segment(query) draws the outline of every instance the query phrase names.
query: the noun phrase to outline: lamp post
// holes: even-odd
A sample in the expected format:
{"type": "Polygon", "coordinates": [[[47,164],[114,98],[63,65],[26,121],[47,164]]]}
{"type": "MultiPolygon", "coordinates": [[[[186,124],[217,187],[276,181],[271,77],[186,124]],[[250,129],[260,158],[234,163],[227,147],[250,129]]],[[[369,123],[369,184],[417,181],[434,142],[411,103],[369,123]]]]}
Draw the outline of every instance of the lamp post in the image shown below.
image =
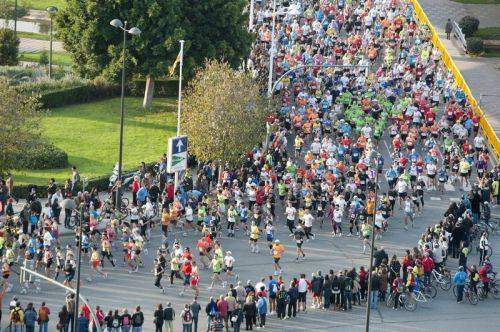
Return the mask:
{"type": "Polygon", "coordinates": [[[73,309],[72,331],[77,331],[76,326],[77,328],[77,320],[79,316],[79,301],[81,284],[80,279],[81,281],[81,270],[82,242],[83,230],[84,210],[84,206],[81,204],[79,214],[79,228],[78,233],[77,256],[77,275],[76,286],[75,301],[75,305],[73,309]]]}
{"type": "Polygon", "coordinates": [[[14,35],[16,39],[17,37],[17,12],[18,2],[19,1],[15,0],[14,5],[14,35]]]}
{"type": "Polygon", "coordinates": [[[374,247],[375,239],[375,228],[374,228],[377,211],[378,180],[379,178],[378,175],[379,161],[380,155],[377,155],[376,159],[374,160],[375,164],[375,168],[376,176],[375,174],[374,203],[375,209],[372,218],[372,223],[371,227],[372,227],[370,255],[369,270],[368,278],[367,301],[366,312],[365,331],[369,332],[370,326],[371,302],[372,278],[373,270],[372,272],[373,266],[374,247]]]}
{"type": "MultiPolygon", "coordinates": [[[[128,25],[127,21],[123,22],[118,19],[113,19],[110,23],[110,25],[123,31],[123,40],[122,63],[122,70],[121,91],[120,108],[121,112],[120,117],[120,128],[119,149],[118,176],[116,181],[121,181],[117,183],[121,183],[122,169],[123,143],[124,117],[124,106],[125,84],[125,67],[127,34],[134,36],[138,36],[142,33],[137,27],[133,27],[128,30],[128,25]]],[[[116,194],[116,208],[118,211],[121,203],[121,188],[117,187],[116,194]]]]}
{"type": "Polygon", "coordinates": [[[49,79],[53,78],[52,77],[52,64],[53,44],[53,15],[58,12],[58,8],[54,6],[50,6],[45,10],[49,13],[50,19],[50,41],[49,60],[49,70],[48,75],[49,73],[49,79]]]}

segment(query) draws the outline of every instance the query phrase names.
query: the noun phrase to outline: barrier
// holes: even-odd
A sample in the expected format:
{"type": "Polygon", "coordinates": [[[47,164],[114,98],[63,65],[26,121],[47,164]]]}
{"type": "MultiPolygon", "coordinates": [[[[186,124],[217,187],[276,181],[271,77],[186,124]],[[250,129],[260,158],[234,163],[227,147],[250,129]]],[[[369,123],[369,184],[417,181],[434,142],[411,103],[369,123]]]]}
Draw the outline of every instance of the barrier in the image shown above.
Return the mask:
{"type": "Polygon", "coordinates": [[[462,31],[462,29],[461,29],[456,21],[453,21],[453,28],[454,36],[460,41],[462,46],[465,52],[467,49],[467,42],[465,36],[462,31]]]}
{"type": "Polygon", "coordinates": [[[414,13],[420,24],[427,25],[432,35],[432,42],[435,47],[438,48],[442,55],[442,60],[444,65],[453,75],[455,80],[455,84],[464,92],[475,114],[480,116],[480,126],[483,132],[483,133],[491,147],[491,149],[498,161],[500,154],[500,142],[496,134],[493,130],[489,122],[487,121],[486,116],[478,104],[464,78],[445,47],[439,37],[438,34],[423,10],[418,0],[409,0],[412,4],[414,9],[414,13]]]}

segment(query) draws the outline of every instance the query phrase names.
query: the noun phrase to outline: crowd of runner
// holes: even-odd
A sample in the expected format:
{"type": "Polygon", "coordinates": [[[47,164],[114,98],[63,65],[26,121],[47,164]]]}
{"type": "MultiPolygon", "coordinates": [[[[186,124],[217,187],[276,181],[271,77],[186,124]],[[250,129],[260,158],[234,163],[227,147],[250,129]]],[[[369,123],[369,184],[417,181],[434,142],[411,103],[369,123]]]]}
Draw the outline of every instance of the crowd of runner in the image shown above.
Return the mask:
{"type": "MultiPolygon", "coordinates": [[[[463,271],[453,278],[459,289],[459,302],[468,277],[473,287],[482,282],[486,290],[495,277],[488,256],[488,232],[474,236],[475,225],[490,218],[490,205],[499,203],[499,167],[492,164],[486,141],[479,131],[479,117],[474,114],[462,91],[454,85],[453,77],[442,65],[440,52],[433,46],[428,28],[417,25],[408,1],[387,0],[345,1],[299,1],[301,14],[296,16],[279,7],[272,39],[272,2],[257,2],[255,31],[257,38],[247,63],[257,79],[268,75],[270,49],[274,50],[273,74],[276,79],[291,71],[275,84],[273,94],[279,101],[278,111],[269,117],[270,132],[267,145],[247,152],[239,169],[224,168],[220,175],[215,165],[207,164],[186,173],[177,189],[167,172],[165,155],[153,172],[143,165],[130,185],[133,196],[130,206],[115,211],[115,191],[124,189],[119,182],[109,190],[113,199],[104,200],[97,190],[77,192],[81,180],[76,168],[64,186],[49,182],[47,203],[43,204],[33,188],[20,213],[14,213],[13,180],[11,176],[2,181],[0,189],[1,212],[5,217],[0,234],[0,245],[5,292],[11,290],[10,273],[18,264],[74,287],[77,251],[80,241],[85,264],[89,264],[91,273],[84,278],[91,283],[99,276],[107,278],[107,266],[123,265],[131,274],[144,267],[142,255],[155,254],[148,245],[152,232],[160,228],[165,240],[156,252],[154,269],[155,286],[165,293],[164,276],[168,285],[179,284],[181,294],[199,295],[201,270],[210,269],[209,287],[223,287],[229,294],[209,302],[208,317],[217,325],[221,318],[226,327],[245,322],[247,328],[265,325],[266,312],[284,319],[306,310],[306,296],[311,293],[313,308],[346,310],[366,297],[368,272],[365,268],[316,272],[287,280],[283,278],[284,242],[294,242],[296,260],[308,259],[307,242],[316,239],[313,230],[331,229],[332,237],[347,236],[359,241],[364,254],[370,249],[370,237],[380,238],[390,229],[394,214],[402,217],[405,230],[410,232],[425,206],[428,191],[437,195],[452,187],[464,192],[460,201],[451,204],[441,220],[425,221],[429,226],[416,245],[404,258],[389,257],[383,249],[377,251],[373,280],[372,306],[376,307],[377,299],[385,301],[387,293],[428,286],[435,267],[442,274],[446,260],[458,258],[463,271]],[[260,282],[242,284],[237,273],[237,257],[222,249],[224,237],[246,238],[252,254],[268,254],[275,273],[260,282]],[[73,227],[72,220],[82,221],[82,232],[76,223],[74,243],[63,245],[59,238],[60,226],[73,227]],[[171,229],[178,229],[183,235],[199,237],[195,249],[184,245],[181,237],[169,242],[171,229]],[[480,253],[479,267],[471,267],[466,260],[473,241],[478,242],[480,253]],[[277,227],[286,227],[289,237],[277,239],[277,227]],[[389,137],[390,146],[380,139],[389,137]],[[161,226],[155,226],[158,215],[161,226]]],[[[23,291],[38,290],[39,286],[31,275],[24,278],[23,291]]]]}

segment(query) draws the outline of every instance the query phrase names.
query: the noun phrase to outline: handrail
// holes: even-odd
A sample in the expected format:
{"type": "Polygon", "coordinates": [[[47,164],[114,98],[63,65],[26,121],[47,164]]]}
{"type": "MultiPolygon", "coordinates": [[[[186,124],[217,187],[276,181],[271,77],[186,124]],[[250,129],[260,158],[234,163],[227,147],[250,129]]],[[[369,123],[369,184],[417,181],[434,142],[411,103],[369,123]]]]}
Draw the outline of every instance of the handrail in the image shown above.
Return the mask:
{"type": "Polygon", "coordinates": [[[467,42],[465,36],[462,31],[462,30],[456,21],[453,21],[452,26],[453,24],[453,31],[455,36],[460,42],[462,46],[465,51],[467,50],[467,42]]]}
{"type": "MultiPolygon", "coordinates": [[[[73,294],[77,293],[74,289],[65,285],[37,272],[22,266],[20,266],[20,270],[24,272],[20,274],[20,281],[23,285],[25,277],[24,273],[27,273],[35,275],[35,276],[64,289],[73,294]]],[[[93,309],[86,299],[83,297],[81,291],[79,297],[82,302],[89,308],[95,327],[98,332],[103,332],[99,324],[95,324],[98,320],[95,314],[93,309]]],[[[78,319],[78,317],[74,317],[73,319],[78,319]]],[[[89,326],[90,328],[90,321],[89,326]]]]}

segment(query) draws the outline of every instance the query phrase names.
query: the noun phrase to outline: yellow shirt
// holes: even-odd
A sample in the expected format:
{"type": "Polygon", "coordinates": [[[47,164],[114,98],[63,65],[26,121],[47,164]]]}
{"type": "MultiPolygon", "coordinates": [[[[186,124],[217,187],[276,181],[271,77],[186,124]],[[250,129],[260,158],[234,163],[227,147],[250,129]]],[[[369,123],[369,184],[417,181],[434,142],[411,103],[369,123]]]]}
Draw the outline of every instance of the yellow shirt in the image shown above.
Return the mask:
{"type": "Polygon", "coordinates": [[[466,161],[461,161],[459,165],[460,173],[468,173],[468,172],[470,168],[470,164],[466,161]]]}
{"type": "Polygon", "coordinates": [[[258,239],[259,235],[259,230],[257,226],[256,225],[252,225],[251,227],[251,231],[250,238],[253,239],[258,239]]]}

